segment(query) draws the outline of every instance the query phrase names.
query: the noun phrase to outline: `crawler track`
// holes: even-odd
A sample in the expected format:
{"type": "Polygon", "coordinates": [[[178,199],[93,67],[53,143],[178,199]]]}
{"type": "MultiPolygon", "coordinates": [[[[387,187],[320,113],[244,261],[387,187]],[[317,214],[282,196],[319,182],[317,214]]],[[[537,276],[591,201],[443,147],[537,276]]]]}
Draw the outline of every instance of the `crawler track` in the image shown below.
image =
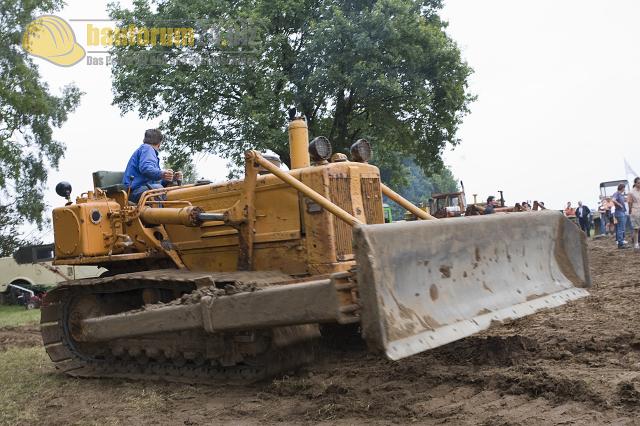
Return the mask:
{"type": "Polygon", "coordinates": [[[200,291],[223,290],[231,294],[243,291],[258,290],[263,287],[291,279],[278,273],[247,272],[215,274],[168,270],[160,270],[73,281],[57,288],[47,295],[41,316],[41,332],[46,351],[59,370],[75,377],[112,377],[132,379],[157,380],[196,383],[257,381],[295,368],[310,361],[313,355],[310,340],[318,335],[316,326],[298,326],[238,333],[208,334],[201,330],[158,334],[98,343],[79,343],[73,339],[73,324],[80,319],[143,308],[148,297],[159,303],[189,303],[200,291]]]}

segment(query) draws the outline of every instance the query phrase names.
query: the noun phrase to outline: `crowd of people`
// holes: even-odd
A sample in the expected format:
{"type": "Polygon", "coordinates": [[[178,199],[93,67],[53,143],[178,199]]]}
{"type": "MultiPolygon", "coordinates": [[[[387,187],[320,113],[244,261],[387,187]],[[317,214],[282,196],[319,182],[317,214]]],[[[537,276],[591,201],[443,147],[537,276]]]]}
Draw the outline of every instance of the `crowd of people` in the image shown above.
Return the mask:
{"type": "MultiPolygon", "coordinates": [[[[521,203],[516,203],[513,208],[508,208],[508,211],[522,212],[544,210],[546,209],[544,202],[540,201],[534,201],[532,206],[528,201],[524,201],[521,203]]],[[[491,214],[495,212],[496,207],[501,207],[501,204],[496,200],[494,196],[488,196],[486,205],[484,208],[484,214],[491,214]]]]}
{"type": "Polygon", "coordinates": [[[639,236],[640,228],[640,177],[635,177],[633,186],[627,195],[626,192],[626,185],[622,183],[617,187],[617,191],[611,196],[601,196],[597,212],[592,212],[590,208],[579,201],[577,209],[573,207],[571,202],[567,203],[564,213],[568,218],[573,219],[588,236],[590,235],[592,222],[599,222],[599,230],[601,235],[614,235],[619,249],[628,248],[628,243],[626,238],[631,237],[634,249],[640,250],[639,236]]]}

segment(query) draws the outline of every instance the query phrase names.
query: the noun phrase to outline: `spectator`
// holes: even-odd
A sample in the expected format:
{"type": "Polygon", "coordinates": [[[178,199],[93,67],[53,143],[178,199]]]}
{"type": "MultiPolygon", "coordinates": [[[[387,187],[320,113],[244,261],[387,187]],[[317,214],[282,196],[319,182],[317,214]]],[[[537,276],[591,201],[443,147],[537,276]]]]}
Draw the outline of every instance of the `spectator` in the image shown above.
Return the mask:
{"type": "Polygon", "coordinates": [[[629,215],[632,228],[634,250],[640,250],[640,245],[638,239],[639,234],[640,230],[640,177],[636,177],[634,180],[634,184],[629,194],[628,200],[629,208],[629,215]]]}
{"type": "Polygon", "coordinates": [[[522,201],[522,211],[530,211],[532,210],[531,207],[528,202],[524,201],[523,203],[522,201]]]}
{"type": "Polygon", "coordinates": [[[604,196],[600,196],[600,202],[598,206],[598,211],[600,219],[600,233],[601,235],[605,235],[607,233],[607,229],[609,221],[608,217],[606,213],[606,208],[607,202],[605,197],[604,196]]]}
{"type": "Polygon", "coordinates": [[[615,208],[614,218],[616,225],[616,239],[619,250],[620,249],[626,248],[624,237],[625,237],[625,230],[627,210],[625,204],[625,198],[624,193],[626,184],[622,183],[618,185],[617,190],[614,194],[612,198],[615,208]]]}
{"type": "Polygon", "coordinates": [[[493,214],[495,211],[495,207],[496,203],[495,198],[494,196],[489,196],[487,199],[486,208],[485,206],[484,214],[493,214]]]}
{"type": "Polygon", "coordinates": [[[614,214],[615,206],[611,197],[606,197],[605,202],[605,208],[607,219],[608,234],[615,235],[615,231],[614,214]]]}
{"type": "Polygon", "coordinates": [[[578,202],[578,207],[575,212],[576,217],[578,218],[579,226],[586,234],[588,237],[590,234],[590,218],[591,212],[588,207],[583,205],[581,201],[578,202]]]}
{"type": "Polygon", "coordinates": [[[574,217],[576,216],[574,207],[573,209],[571,203],[572,202],[567,202],[567,205],[565,209],[564,208],[564,213],[566,217],[574,217]]]}

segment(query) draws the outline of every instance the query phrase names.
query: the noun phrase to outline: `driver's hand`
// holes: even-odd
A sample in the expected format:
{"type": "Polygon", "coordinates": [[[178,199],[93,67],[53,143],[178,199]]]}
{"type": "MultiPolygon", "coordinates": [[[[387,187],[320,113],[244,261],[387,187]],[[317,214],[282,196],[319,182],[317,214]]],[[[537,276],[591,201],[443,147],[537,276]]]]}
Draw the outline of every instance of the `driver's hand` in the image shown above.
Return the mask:
{"type": "Polygon", "coordinates": [[[173,181],[173,176],[174,174],[172,170],[170,169],[166,170],[163,170],[162,173],[162,180],[169,182],[173,181]]]}
{"type": "Polygon", "coordinates": [[[174,180],[177,181],[182,181],[183,179],[183,173],[180,171],[178,171],[174,173],[174,180]]]}

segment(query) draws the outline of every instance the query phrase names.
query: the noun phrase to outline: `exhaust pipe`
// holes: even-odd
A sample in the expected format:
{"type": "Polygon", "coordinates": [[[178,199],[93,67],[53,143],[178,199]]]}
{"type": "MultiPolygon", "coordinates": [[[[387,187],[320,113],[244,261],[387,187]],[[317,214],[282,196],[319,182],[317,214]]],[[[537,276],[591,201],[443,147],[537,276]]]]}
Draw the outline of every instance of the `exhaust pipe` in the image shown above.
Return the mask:
{"type": "Polygon", "coordinates": [[[305,168],[310,166],[309,147],[308,127],[305,119],[301,116],[296,116],[296,112],[295,108],[289,109],[289,123],[288,128],[290,152],[291,164],[291,169],[305,168]]]}

